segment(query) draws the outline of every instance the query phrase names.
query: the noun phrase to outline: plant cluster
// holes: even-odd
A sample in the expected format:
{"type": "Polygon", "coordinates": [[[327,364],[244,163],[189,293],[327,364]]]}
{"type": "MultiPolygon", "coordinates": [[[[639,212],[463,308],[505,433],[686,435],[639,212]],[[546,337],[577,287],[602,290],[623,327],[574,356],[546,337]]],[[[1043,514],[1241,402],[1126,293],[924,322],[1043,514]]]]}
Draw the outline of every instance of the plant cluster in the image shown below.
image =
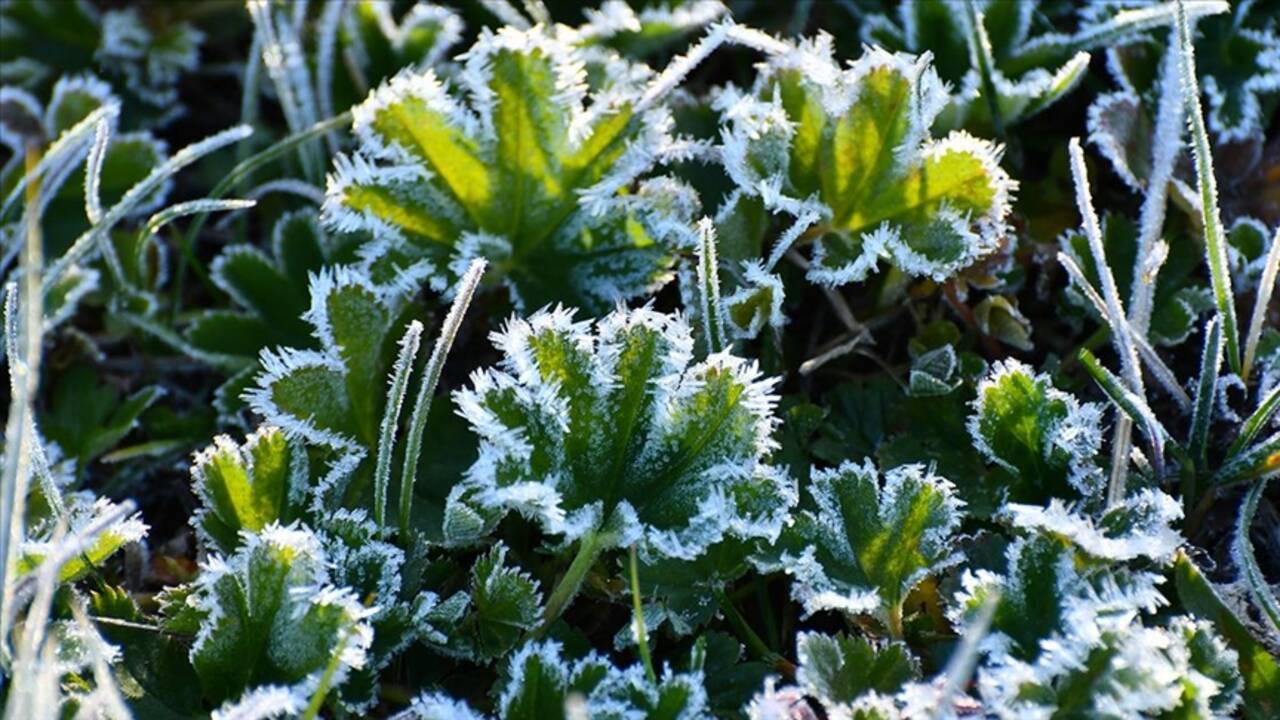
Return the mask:
{"type": "Polygon", "coordinates": [[[608,0],[591,9],[560,1],[311,0],[182,3],[4,0],[0,4],[0,253],[7,390],[0,505],[0,690],[7,718],[396,718],[400,720],[591,718],[1277,718],[1280,705],[1280,459],[1280,338],[1275,300],[1280,257],[1280,11],[1264,2],[949,0],[766,3],[747,0],[608,0]]]}

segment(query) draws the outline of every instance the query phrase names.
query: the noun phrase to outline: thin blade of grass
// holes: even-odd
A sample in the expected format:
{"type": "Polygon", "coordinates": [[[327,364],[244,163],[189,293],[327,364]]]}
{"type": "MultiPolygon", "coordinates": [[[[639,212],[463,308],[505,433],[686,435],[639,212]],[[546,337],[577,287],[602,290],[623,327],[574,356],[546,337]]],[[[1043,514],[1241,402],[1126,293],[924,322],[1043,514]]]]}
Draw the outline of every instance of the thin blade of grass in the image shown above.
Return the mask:
{"type": "Polygon", "coordinates": [[[381,422],[374,477],[374,518],[378,528],[386,528],[387,491],[390,483],[391,465],[394,453],[396,432],[408,387],[410,377],[419,348],[423,327],[421,323],[414,320],[399,341],[399,349],[390,379],[384,411],[381,422]]]}
{"type": "Polygon", "coordinates": [[[478,258],[473,261],[460,281],[456,294],[424,371],[411,415],[402,470],[398,517],[401,535],[408,533],[414,487],[416,483],[418,460],[422,449],[423,437],[432,401],[443,367],[487,264],[483,258],[478,258]]]}
{"type": "Polygon", "coordinates": [[[1218,204],[1218,193],[1211,149],[1200,100],[1200,92],[1196,71],[1192,27],[1182,0],[1177,0],[1176,9],[1178,42],[1180,50],[1183,90],[1187,105],[1187,113],[1190,124],[1206,252],[1215,304],[1222,318],[1228,364],[1233,372],[1240,374],[1242,370],[1238,328],[1227,255],[1227,245],[1218,204]]]}
{"type": "Polygon", "coordinates": [[[1268,620],[1273,637],[1280,638],[1280,605],[1257,561],[1250,537],[1250,533],[1259,501],[1269,480],[1265,478],[1253,484],[1245,497],[1238,518],[1233,553],[1245,584],[1259,609],[1268,620]]]}

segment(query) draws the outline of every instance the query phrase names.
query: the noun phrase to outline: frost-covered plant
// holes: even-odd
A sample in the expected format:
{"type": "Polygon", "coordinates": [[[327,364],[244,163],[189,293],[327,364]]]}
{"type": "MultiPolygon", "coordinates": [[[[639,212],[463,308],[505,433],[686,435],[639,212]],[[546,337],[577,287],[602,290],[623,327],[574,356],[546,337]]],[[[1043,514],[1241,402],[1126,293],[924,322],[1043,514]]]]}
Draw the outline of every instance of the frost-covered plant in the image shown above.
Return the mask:
{"type": "MultiPolygon", "coordinates": [[[[751,293],[731,296],[729,314],[733,318],[754,293],[757,306],[776,308],[782,285],[770,275],[785,252],[800,240],[814,243],[814,254],[806,276],[812,281],[831,288],[863,280],[885,260],[904,273],[941,280],[997,249],[1002,240],[1015,182],[999,166],[1000,148],[959,131],[935,141],[928,130],[948,99],[942,82],[927,56],[915,58],[870,48],[845,70],[836,63],[830,37],[820,36],[769,58],[749,94],[730,88],[716,100],[724,123],[722,152],[725,168],[741,194],[723,204],[722,224],[746,198],[759,197],[767,209],[793,216],[793,223],[776,241],[765,263],[745,268],[751,293]]],[[[771,311],[771,324],[781,320],[771,311]]],[[[748,330],[760,324],[743,323],[748,330]]]]}
{"type": "MultiPolygon", "coordinates": [[[[1274,109],[1280,84],[1280,39],[1273,14],[1266,11],[1265,3],[1245,2],[1231,3],[1187,3],[1188,14],[1202,15],[1197,24],[1195,43],[1199,59],[1198,74],[1208,102],[1207,117],[1209,129],[1223,142],[1242,142],[1256,136],[1264,127],[1268,115],[1274,109]]],[[[1169,47],[1176,47],[1176,31],[1144,33],[1127,38],[1107,48],[1107,66],[1120,89],[1119,93],[1099,98],[1124,98],[1153,109],[1159,59],[1169,47]]],[[[1101,3],[1086,11],[1086,16],[1101,18],[1123,10],[1120,3],[1101,3]]],[[[1154,3],[1127,3],[1136,6],[1154,3]]]]}
{"type": "Polygon", "coordinates": [[[1077,12],[1059,2],[767,3],[491,0],[449,8],[413,0],[323,0],[53,8],[16,0],[0,6],[0,39],[37,27],[1,49],[0,118],[0,273],[6,275],[3,352],[10,376],[0,478],[0,661],[6,717],[339,718],[704,718],[897,720],[960,717],[1275,717],[1280,709],[1280,618],[1272,527],[1280,457],[1280,334],[1273,329],[1280,262],[1280,198],[1268,185],[1274,8],[1263,3],[1099,1],[1077,12]],[[1119,93],[1101,92],[1087,53],[1104,47],[1119,93]],[[199,74],[180,51],[188,25],[207,37],[199,74]],[[242,122],[171,154],[165,143],[242,122]],[[486,267],[508,293],[476,293],[486,267]],[[156,122],[182,105],[195,104],[181,125],[156,122]],[[185,166],[236,143],[237,147],[178,177],[185,166]],[[1082,127],[1105,164],[1085,155],[1082,127]]]}
{"type": "Polygon", "coordinates": [[[354,110],[354,127],[361,144],[355,155],[339,156],[328,183],[323,219],[332,230],[372,232],[376,240],[363,250],[369,264],[390,264],[441,289],[454,282],[473,257],[487,258],[520,307],[534,308],[558,300],[602,312],[619,299],[635,297],[662,285],[669,277],[673,246],[696,204],[686,187],[670,179],[648,178],[633,192],[624,192],[662,160],[687,155],[688,147],[671,136],[671,117],[644,92],[640,79],[622,74],[588,95],[580,51],[537,28],[521,32],[508,27],[496,33],[484,31],[476,44],[459,58],[465,63],[456,83],[464,95],[450,89],[434,70],[406,70],[379,88],[354,110]]]}
{"type": "Polygon", "coordinates": [[[1151,625],[1147,615],[1168,601],[1153,587],[1153,576],[1114,574],[1103,567],[1084,571],[1068,546],[1049,537],[1035,535],[1017,540],[1008,549],[1006,574],[966,573],[964,590],[957,599],[958,622],[994,593],[999,593],[991,633],[983,642],[984,661],[979,671],[978,688],[983,700],[1002,717],[1074,712],[1131,717],[1159,717],[1176,711],[1202,717],[1227,714],[1239,705],[1241,684],[1235,654],[1207,624],[1180,615],[1165,625],[1151,625]]]}
{"type": "Polygon", "coordinates": [[[236,307],[232,309],[212,309],[198,313],[182,335],[189,346],[218,366],[235,373],[219,391],[218,400],[227,409],[238,407],[241,402],[240,396],[252,381],[258,367],[257,360],[262,350],[276,347],[315,348],[317,341],[303,317],[311,304],[309,278],[339,257],[342,251],[340,244],[321,229],[314,213],[308,210],[297,210],[282,215],[271,228],[270,255],[252,244],[234,245],[224,248],[211,264],[210,276],[214,284],[231,298],[236,307]]]}
{"type": "MultiPolygon", "coordinates": [[[[517,511],[534,519],[561,544],[579,543],[578,556],[563,588],[571,596],[595,557],[604,550],[636,544],[647,559],[670,558],[693,560],[723,538],[772,539],[778,534],[794,499],[794,487],[784,470],[768,464],[775,426],[773,385],[753,364],[724,352],[693,363],[691,331],[682,318],[647,309],[618,309],[596,322],[574,320],[574,312],[558,308],[511,320],[492,339],[504,356],[501,367],[473,373],[471,387],[455,395],[461,412],[481,439],[479,457],[464,480],[478,506],[517,511]]],[[[553,602],[568,602],[557,593],[553,602]]]]}

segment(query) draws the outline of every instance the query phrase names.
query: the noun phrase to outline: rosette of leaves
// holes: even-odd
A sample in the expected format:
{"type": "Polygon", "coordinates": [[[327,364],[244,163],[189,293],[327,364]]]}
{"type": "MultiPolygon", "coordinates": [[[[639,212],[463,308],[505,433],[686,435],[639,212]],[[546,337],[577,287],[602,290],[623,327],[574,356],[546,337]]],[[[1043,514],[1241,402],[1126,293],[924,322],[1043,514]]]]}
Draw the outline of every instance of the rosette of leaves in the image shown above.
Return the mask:
{"type": "Polygon", "coordinates": [[[666,178],[633,185],[671,146],[666,111],[650,107],[626,76],[587,97],[580,52],[537,28],[524,32],[507,27],[495,34],[486,30],[466,54],[458,82],[470,103],[449,90],[433,70],[402,72],[354,109],[354,128],[361,145],[353,156],[339,156],[327,187],[323,219],[334,231],[371,231],[379,240],[365,250],[371,263],[396,266],[441,288],[454,282],[473,257],[488,258],[492,275],[507,284],[518,307],[536,307],[559,300],[601,313],[619,299],[635,297],[667,282],[673,257],[667,241],[681,234],[696,202],[685,187],[666,178]]]}
{"type": "Polygon", "coordinates": [[[765,269],[769,271],[792,243],[813,241],[814,253],[807,275],[811,281],[831,287],[864,280],[885,260],[905,274],[943,280],[999,247],[1015,183],[999,166],[999,147],[958,131],[939,141],[929,138],[929,125],[948,99],[943,85],[927,57],[913,58],[870,48],[844,71],[836,64],[829,37],[821,37],[769,58],[749,96],[730,89],[718,98],[724,122],[722,153],[727,171],[745,197],[760,197],[767,209],[796,217],[795,223],[778,238],[765,269]]]}
{"type": "MultiPolygon", "coordinates": [[[[707,698],[701,665],[686,672],[675,672],[667,667],[660,677],[648,676],[641,666],[617,668],[607,659],[594,652],[575,660],[564,658],[561,644],[549,641],[527,644],[510,657],[506,679],[498,696],[494,716],[506,720],[538,720],[575,717],[577,709],[588,717],[615,720],[637,717],[654,719],[705,717],[707,698]]],[[[447,719],[479,720],[487,716],[444,694],[432,693],[418,697],[406,711],[397,716],[402,720],[443,720],[447,719]]]]}
{"type": "MultiPolygon", "coordinates": [[[[1187,234],[1175,233],[1168,237],[1168,255],[1160,270],[1153,296],[1149,338],[1154,345],[1175,346],[1185,341],[1199,324],[1200,316],[1214,308],[1211,291],[1198,280],[1197,273],[1203,260],[1203,251],[1187,234]]],[[[1138,267],[1137,259],[1138,227],[1129,217],[1109,213],[1103,218],[1102,227],[1107,266],[1121,270],[1113,273],[1120,298],[1131,298],[1133,274],[1126,269],[1138,267]]],[[[1093,288],[1099,287],[1097,264],[1084,233],[1076,229],[1060,239],[1061,249],[1076,261],[1093,288]]],[[[1075,284],[1074,279],[1065,296],[1074,306],[1098,319],[1096,309],[1075,284]]],[[[1233,228],[1233,234],[1246,246],[1250,245],[1242,232],[1233,228]]]]}
{"type": "Polygon", "coordinates": [[[977,686],[985,705],[1004,717],[1024,717],[1028,714],[1067,713],[1137,717],[1161,717],[1181,713],[1201,717],[1229,715],[1239,704],[1241,684],[1236,655],[1207,623],[1176,616],[1166,625],[1148,624],[1144,614],[1167,602],[1155,588],[1155,576],[1082,568],[1070,547],[1049,537],[1035,535],[1014,541],[1007,553],[1008,568],[1003,576],[985,571],[966,574],[955,617],[960,626],[995,592],[999,592],[990,632],[982,642],[977,686]]]}
{"type": "MultiPolygon", "coordinates": [[[[1247,141],[1261,133],[1275,108],[1280,87],[1280,41],[1274,9],[1265,3],[1187,3],[1188,18],[1200,16],[1195,25],[1195,47],[1197,76],[1208,102],[1207,126],[1224,143],[1247,141]]],[[[1108,48],[1108,67],[1121,90],[1113,96],[1139,105],[1143,121],[1149,123],[1156,107],[1160,59],[1168,51],[1169,33],[1147,33],[1127,37],[1108,48]]],[[[1086,9],[1083,15],[1101,20],[1117,12],[1119,5],[1103,3],[1086,9]]],[[[1142,134],[1141,127],[1134,127],[1134,132],[1119,135],[1127,146],[1148,141],[1142,134]]]]}
{"type": "Polygon", "coordinates": [[[762,378],[755,365],[723,352],[693,363],[691,331],[679,316],[620,308],[597,322],[574,322],[572,310],[541,310],[526,320],[512,319],[492,340],[505,356],[500,367],[475,372],[470,387],[454,394],[460,410],[480,439],[480,455],[465,478],[481,506],[516,510],[540,521],[546,531],[566,543],[581,540],[579,555],[590,557],[608,548],[637,544],[646,560],[662,558],[693,559],[726,537],[772,539],[779,531],[794,500],[794,487],[783,471],[765,462],[774,445],[773,381],[762,378]]]}
{"type": "Polygon", "coordinates": [[[1040,504],[1053,497],[1066,499],[1095,498],[1105,482],[1095,460],[1102,440],[1102,406],[1092,403],[1081,403],[1074,396],[1056,389],[1047,375],[1036,373],[1028,366],[1015,360],[1004,360],[996,363],[987,377],[979,384],[968,426],[973,444],[993,467],[988,482],[1005,501],[1040,504]]]}
{"type": "Polygon", "coordinates": [[[181,75],[196,69],[203,35],[187,22],[176,20],[167,12],[150,12],[145,20],[138,7],[102,10],[87,0],[72,0],[52,4],[34,0],[14,0],[0,6],[0,83],[39,92],[65,74],[93,68],[114,80],[116,87],[130,103],[136,105],[150,124],[163,124],[181,114],[182,106],[177,103],[176,84],[181,75]]]}
{"type": "Polygon", "coordinates": [[[953,484],[918,465],[900,466],[881,474],[869,459],[860,464],[849,462],[831,470],[814,470],[809,488],[812,507],[802,508],[782,534],[776,548],[759,559],[763,570],[783,570],[793,577],[792,594],[808,614],[826,610],[840,611],[850,618],[868,614],[883,623],[895,639],[904,637],[903,605],[907,596],[921,581],[957,563],[962,557],[954,552],[953,535],[961,523],[963,502],[955,495],[953,484]]]}
{"type": "Polygon", "coordinates": [[[229,296],[234,304],[234,308],[206,310],[198,314],[184,331],[184,338],[198,357],[210,358],[229,371],[238,370],[216,394],[224,412],[237,408],[258,367],[257,359],[263,349],[281,346],[312,350],[318,344],[310,326],[303,318],[311,302],[309,277],[342,257],[340,245],[322,230],[313,212],[300,210],[283,214],[273,225],[268,253],[254,245],[240,244],[225,247],[212,263],[210,275],[215,285],[229,296]]]}
{"type": "Polygon", "coordinates": [[[225,704],[222,711],[230,713],[237,702],[248,708],[260,703],[263,693],[272,692],[294,712],[301,712],[325,675],[330,687],[340,687],[352,670],[363,666],[373,637],[367,618],[374,612],[362,605],[350,589],[332,586],[328,557],[319,538],[304,526],[270,524],[258,533],[245,533],[241,544],[231,556],[214,555],[205,563],[201,573],[186,591],[186,612],[178,616],[183,623],[196,624],[196,635],[189,654],[206,700],[225,704]]]}

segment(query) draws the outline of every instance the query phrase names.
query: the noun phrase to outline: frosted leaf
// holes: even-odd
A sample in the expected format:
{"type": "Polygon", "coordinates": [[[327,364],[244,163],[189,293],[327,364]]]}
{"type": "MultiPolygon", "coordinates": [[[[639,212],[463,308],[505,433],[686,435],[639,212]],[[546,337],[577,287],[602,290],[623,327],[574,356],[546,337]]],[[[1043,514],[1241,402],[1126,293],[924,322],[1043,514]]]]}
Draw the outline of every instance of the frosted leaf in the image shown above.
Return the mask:
{"type": "Polygon", "coordinates": [[[597,322],[575,322],[571,310],[542,310],[525,320],[513,318],[492,339],[505,358],[499,367],[474,372],[470,388],[454,393],[459,411],[480,438],[480,455],[466,475],[477,501],[491,508],[513,509],[540,521],[546,530],[568,542],[593,532],[607,535],[607,547],[639,543],[646,558],[673,557],[691,559],[726,536],[749,538],[776,536],[794,500],[794,486],[783,472],[763,462],[774,447],[773,381],[762,378],[755,365],[723,352],[692,364],[692,336],[682,318],[645,309],[620,308],[597,322]]]}
{"type": "MultiPolygon", "coordinates": [[[[1086,38],[1089,29],[1083,28],[1073,37],[1056,33],[1032,34],[1035,14],[1048,11],[1035,1],[1011,2],[984,0],[972,4],[979,20],[997,105],[1004,126],[1011,127],[1052,105],[1073,90],[1085,73],[1091,56],[1085,51],[1099,44],[1086,38]]],[[[899,5],[896,19],[878,14],[868,17],[863,30],[864,41],[914,53],[933,52],[941,77],[955,89],[937,124],[945,128],[965,127],[990,131],[995,125],[985,91],[972,27],[965,2],[958,0],[923,0],[899,5]]]]}
{"type": "Polygon", "coordinates": [[[194,455],[191,468],[192,488],[201,505],[190,520],[207,550],[228,554],[234,552],[241,540],[240,532],[259,532],[272,523],[287,524],[297,518],[304,502],[309,471],[303,448],[289,442],[282,431],[272,426],[261,426],[240,445],[228,436],[215,437],[213,444],[194,455]]]}
{"type": "Polygon", "coordinates": [[[507,564],[507,547],[499,542],[477,559],[471,569],[470,583],[467,591],[468,605],[466,612],[448,631],[449,641],[444,651],[480,663],[491,662],[505,656],[524,637],[539,624],[542,616],[542,599],[538,582],[526,573],[507,564]]]}
{"type": "Polygon", "coordinates": [[[616,668],[605,658],[593,652],[577,660],[564,659],[559,642],[528,643],[510,657],[508,679],[498,698],[498,716],[506,720],[537,720],[570,716],[569,706],[576,703],[585,717],[615,720],[636,717],[692,718],[705,716],[707,699],[701,670],[679,674],[666,667],[655,684],[649,681],[641,667],[616,668]]]}
{"type": "MultiPolygon", "coordinates": [[[[149,529],[136,512],[109,524],[89,540],[87,545],[63,563],[57,574],[57,582],[71,582],[82,577],[104,562],[127,544],[141,541],[147,534],[149,529]]],[[[54,534],[55,522],[51,518],[46,522],[26,528],[27,539],[18,547],[15,574],[20,577],[37,572],[47,556],[60,554],[61,538],[54,534]]],[[[96,525],[116,513],[121,507],[106,498],[95,498],[87,491],[65,493],[61,499],[66,513],[66,531],[69,536],[96,525]]]]}
{"type": "Polygon", "coordinates": [[[796,680],[808,695],[818,700],[829,713],[839,717],[841,707],[855,708],[868,695],[893,695],[905,683],[919,677],[919,667],[909,650],[902,643],[879,644],[860,637],[841,635],[830,636],[812,632],[802,632],[796,637],[798,665],[796,680]]]}
{"type": "Polygon", "coordinates": [[[464,702],[450,697],[441,693],[425,693],[415,698],[407,709],[393,716],[393,720],[485,720],[485,716],[473,710],[464,702]]]}
{"type": "Polygon", "coordinates": [[[199,629],[189,654],[206,698],[215,703],[240,696],[246,689],[265,684],[292,686],[308,696],[335,654],[339,659],[339,671],[334,678],[334,686],[342,685],[350,669],[363,667],[373,635],[367,620],[372,610],[363,606],[349,589],[338,589],[331,585],[327,557],[317,536],[302,526],[271,524],[256,534],[244,534],[241,546],[230,557],[215,555],[206,561],[186,601],[199,617],[199,629]]]}
{"type": "Polygon", "coordinates": [[[832,470],[813,471],[810,488],[816,509],[800,511],[779,542],[777,559],[764,563],[768,569],[785,571],[794,578],[791,592],[808,614],[830,609],[850,615],[871,614],[887,624],[896,637],[901,635],[902,605],[910,590],[927,577],[955,564],[962,557],[954,552],[953,536],[961,521],[963,502],[956,497],[953,484],[918,465],[903,465],[881,474],[869,459],[860,465],[849,461],[832,470]]]}
{"type": "Polygon", "coordinates": [[[1127,497],[1120,503],[1102,511],[1095,517],[1070,509],[1059,498],[1052,499],[1047,507],[1007,503],[1000,514],[1016,527],[1063,538],[1097,561],[1120,562],[1146,558],[1162,565],[1169,563],[1182,543],[1182,536],[1172,525],[1182,518],[1182,510],[1177,501],[1160,490],[1143,489],[1127,497]]]}
{"type": "Polygon", "coordinates": [[[909,376],[909,387],[911,395],[917,397],[927,397],[947,395],[956,390],[962,384],[962,378],[957,376],[959,368],[957,355],[952,345],[945,345],[920,354],[913,359],[909,376]]]}
{"type": "Polygon", "coordinates": [[[1003,576],[983,570],[966,574],[951,617],[961,631],[993,592],[1000,592],[989,634],[982,641],[978,688],[985,705],[1002,717],[1042,716],[1076,707],[1086,714],[1131,717],[1161,716],[1186,702],[1228,709],[1235,706],[1240,681],[1233,682],[1234,660],[1220,641],[1196,634],[1208,626],[1188,627],[1184,618],[1175,618],[1170,627],[1152,627],[1146,617],[1168,601],[1155,589],[1159,576],[1088,565],[1069,545],[1045,534],[1014,540],[1007,552],[1008,568],[1003,576]]]}
{"type": "Polygon", "coordinates": [[[837,66],[828,37],[822,37],[769,60],[751,96],[727,91],[717,100],[725,123],[722,152],[726,169],[743,192],[762,197],[767,207],[797,216],[810,212],[821,218],[817,227],[806,232],[816,238],[810,280],[832,287],[864,279],[885,258],[907,274],[942,280],[998,247],[1016,183],[999,167],[1000,148],[961,132],[936,141],[929,138],[929,126],[946,101],[946,92],[927,56],[915,59],[872,48],[843,72],[837,66]]]}
{"type": "Polygon", "coordinates": [[[618,300],[638,296],[667,279],[672,259],[664,238],[671,217],[648,191],[621,198],[618,192],[649,172],[672,144],[669,113],[661,109],[635,112],[639,89],[625,84],[588,96],[582,52],[538,28],[522,32],[507,26],[495,34],[486,29],[472,48],[458,57],[465,65],[457,78],[462,92],[455,92],[431,70],[402,72],[372,93],[355,111],[354,127],[361,144],[355,156],[339,158],[329,179],[323,218],[328,227],[340,231],[368,231],[379,237],[382,254],[401,265],[426,264],[432,283],[450,286],[469,252],[488,258],[520,307],[535,307],[560,300],[601,312],[618,300]]]}
{"type": "Polygon", "coordinates": [[[584,9],[585,23],[569,32],[566,38],[580,45],[603,45],[632,56],[646,55],[665,48],[727,14],[729,9],[717,0],[683,0],[679,2],[646,6],[637,11],[621,0],[607,0],[597,9],[584,9]]]}
{"type": "Polygon", "coordinates": [[[203,35],[189,23],[151,17],[145,23],[137,8],[101,10],[86,0],[77,0],[50,4],[34,0],[15,0],[0,7],[0,27],[4,28],[0,51],[0,84],[16,84],[32,91],[63,74],[94,68],[112,81],[120,94],[139,104],[138,116],[147,127],[166,123],[182,114],[176,88],[179,77],[197,68],[203,35]]]}
{"type": "Polygon", "coordinates": [[[1092,497],[1104,480],[1094,460],[1102,444],[1102,407],[1093,403],[1081,403],[1072,396],[1053,388],[1050,378],[1015,360],[996,362],[989,374],[979,385],[968,427],[974,446],[1007,477],[1005,497],[1012,502],[1042,502],[1050,497],[1092,497]]]}
{"type": "MultiPolygon", "coordinates": [[[[1265,4],[1200,2],[1186,4],[1188,18],[1194,21],[1198,78],[1208,101],[1207,120],[1209,129],[1223,142],[1245,141],[1264,131],[1267,120],[1265,109],[1280,90],[1280,40],[1270,14],[1262,9],[1265,4]]],[[[1108,67],[1121,87],[1141,97],[1145,104],[1154,105],[1150,92],[1155,83],[1155,67],[1166,50],[1167,35],[1153,34],[1149,36],[1130,36],[1108,49],[1108,67]]],[[[1091,9],[1094,16],[1103,16],[1115,12],[1119,5],[1102,3],[1091,9]]],[[[1144,11],[1150,11],[1155,3],[1145,3],[1144,11]]]]}

